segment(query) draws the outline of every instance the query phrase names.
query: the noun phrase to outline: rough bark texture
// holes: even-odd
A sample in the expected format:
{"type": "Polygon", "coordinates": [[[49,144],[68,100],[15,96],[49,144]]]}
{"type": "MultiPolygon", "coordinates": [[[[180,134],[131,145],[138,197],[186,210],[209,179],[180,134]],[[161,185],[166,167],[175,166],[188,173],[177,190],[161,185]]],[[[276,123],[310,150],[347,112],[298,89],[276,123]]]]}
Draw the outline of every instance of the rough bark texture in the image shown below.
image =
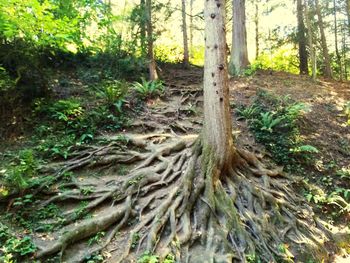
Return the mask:
{"type": "Polygon", "coordinates": [[[338,45],[338,28],[337,13],[336,2],[337,1],[333,0],[333,6],[334,24],[334,32],[335,48],[337,60],[339,68],[339,74],[340,80],[343,80],[343,69],[341,56],[338,45]]]}
{"type": "Polygon", "coordinates": [[[204,14],[206,27],[205,28],[205,48],[204,83],[204,113],[205,117],[204,126],[204,140],[215,153],[215,157],[218,161],[221,167],[228,163],[232,155],[232,150],[233,146],[231,120],[230,115],[228,82],[226,56],[225,16],[225,6],[223,1],[210,0],[205,2],[204,14]]]}
{"type": "Polygon", "coordinates": [[[153,38],[153,34],[152,15],[152,1],[150,0],[146,0],[146,7],[147,27],[147,36],[148,48],[147,52],[148,54],[148,58],[149,76],[150,80],[157,80],[158,78],[155,59],[154,57],[153,38]]]}
{"type": "Polygon", "coordinates": [[[186,0],[182,0],[182,23],[183,37],[183,41],[184,53],[183,62],[184,66],[188,66],[189,64],[189,57],[188,40],[187,27],[186,10],[186,0]]]}
{"type": "Polygon", "coordinates": [[[233,0],[233,26],[231,59],[230,60],[229,71],[231,75],[239,75],[249,64],[247,46],[246,21],[245,8],[245,0],[233,0]]]}
{"type": "Polygon", "coordinates": [[[305,18],[307,26],[308,34],[308,43],[310,56],[311,60],[312,74],[312,79],[316,81],[317,71],[316,59],[315,50],[313,36],[310,19],[309,16],[308,2],[309,1],[305,0],[304,4],[305,6],[305,10],[304,8],[305,14],[305,18]]]}
{"type": "Polygon", "coordinates": [[[297,10],[298,30],[298,36],[299,56],[299,68],[300,74],[308,74],[308,60],[306,47],[305,24],[304,25],[303,9],[302,0],[297,0],[297,10]]]}
{"type": "Polygon", "coordinates": [[[327,78],[332,78],[332,72],[330,62],[330,58],[327,43],[324,29],[324,25],[320,7],[319,2],[318,0],[315,0],[316,11],[318,19],[318,24],[321,36],[321,43],[324,61],[324,76],[327,78]]]}

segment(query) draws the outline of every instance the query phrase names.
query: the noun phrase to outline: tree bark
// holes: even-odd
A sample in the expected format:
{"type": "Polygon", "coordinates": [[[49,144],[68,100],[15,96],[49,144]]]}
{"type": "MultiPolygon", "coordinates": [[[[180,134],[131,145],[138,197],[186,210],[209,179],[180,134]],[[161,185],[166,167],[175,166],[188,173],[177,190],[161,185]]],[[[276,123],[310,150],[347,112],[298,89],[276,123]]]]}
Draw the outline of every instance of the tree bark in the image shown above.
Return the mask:
{"type": "Polygon", "coordinates": [[[297,36],[298,36],[299,56],[299,68],[300,74],[308,74],[308,61],[306,45],[305,27],[303,13],[303,9],[302,0],[297,0],[297,12],[298,28],[298,32],[297,36]]]}
{"type": "Polygon", "coordinates": [[[183,37],[184,55],[183,60],[183,64],[186,68],[189,64],[189,57],[188,40],[187,30],[186,7],[186,0],[182,0],[182,23],[183,37]]]}
{"type": "Polygon", "coordinates": [[[229,68],[230,66],[230,75],[239,75],[249,64],[247,46],[246,22],[245,7],[245,0],[233,0],[233,20],[232,49],[230,63],[229,68]]]}
{"type": "Polygon", "coordinates": [[[218,164],[217,169],[223,169],[232,160],[233,142],[232,136],[231,117],[229,107],[229,93],[226,54],[226,42],[225,19],[225,0],[207,0],[205,3],[204,15],[205,19],[205,53],[204,76],[204,136],[203,140],[209,150],[213,152],[215,160],[218,164]]]}
{"type": "Polygon", "coordinates": [[[146,22],[147,28],[147,42],[148,50],[147,50],[149,73],[149,79],[152,80],[157,80],[158,76],[156,68],[156,64],[154,56],[153,43],[153,35],[152,16],[152,1],[150,0],[146,0],[146,10],[147,24],[146,22]]]}
{"type": "Polygon", "coordinates": [[[193,59],[193,6],[194,0],[190,0],[190,28],[189,26],[190,31],[190,35],[189,39],[190,45],[190,55],[193,59]]]}
{"type": "Polygon", "coordinates": [[[340,80],[343,80],[343,71],[341,55],[340,54],[338,44],[338,28],[337,15],[336,2],[337,1],[333,0],[333,4],[334,26],[334,32],[335,48],[337,60],[339,68],[339,74],[340,80]]]}
{"type": "Polygon", "coordinates": [[[145,0],[140,0],[140,7],[141,11],[140,18],[140,29],[141,53],[142,57],[146,57],[147,53],[146,33],[146,25],[147,21],[145,21],[145,14],[146,10],[145,5],[145,0]]]}
{"type": "Polygon", "coordinates": [[[255,13],[254,17],[255,29],[255,36],[256,52],[255,57],[257,58],[259,57],[260,49],[260,44],[259,40],[260,36],[259,31],[259,1],[257,0],[255,2],[255,13]]]}
{"type": "Polygon", "coordinates": [[[315,49],[313,41],[313,36],[310,19],[309,16],[308,2],[309,1],[305,0],[304,4],[305,6],[305,10],[304,8],[305,14],[305,18],[307,26],[308,34],[308,43],[310,56],[311,60],[312,72],[312,79],[315,80],[316,80],[317,69],[316,60],[315,49]]]}
{"type": "Polygon", "coordinates": [[[321,36],[321,43],[324,60],[324,76],[327,78],[332,78],[332,72],[330,62],[330,57],[329,55],[327,43],[324,29],[324,25],[320,7],[319,2],[318,0],[315,0],[316,10],[317,15],[318,19],[318,24],[321,36]]]}
{"type": "Polygon", "coordinates": [[[348,25],[347,25],[348,27],[348,32],[350,37],[350,0],[346,0],[346,12],[348,21],[348,25]]]}

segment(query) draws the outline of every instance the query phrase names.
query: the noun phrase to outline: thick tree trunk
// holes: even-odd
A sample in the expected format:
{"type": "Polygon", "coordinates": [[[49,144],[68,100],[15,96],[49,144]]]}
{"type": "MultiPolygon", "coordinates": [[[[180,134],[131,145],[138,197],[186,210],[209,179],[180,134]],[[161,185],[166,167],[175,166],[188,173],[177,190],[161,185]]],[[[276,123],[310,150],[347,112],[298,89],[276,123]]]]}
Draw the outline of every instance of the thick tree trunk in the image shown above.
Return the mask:
{"type": "Polygon", "coordinates": [[[320,7],[319,2],[319,0],[315,0],[316,10],[317,15],[318,19],[318,23],[320,31],[321,37],[321,43],[324,60],[324,76],[327,78],[332,78],[332,73],[330,61],[330,57],[329,55],[327,43],[324,29],[324,25],[320,7]]]}
{"type": "Polygon", "coordinates": [[[140,18],[140,33],[141,49],[141,53],[142,57],[146,57],[147,53],[146,33],[146,25],[147,21],[145,21],[145,14],[146,10],[145,5],[145,0],[140,0],[141,17],[140,18]]]}
{"type": "Polygon", "coordinates": [[[298,30],[298,36],[299,56],[299,68],[300,74],[308,74],[308,60],[306,46],[305,25],[304,23],[303,10],[302,0],[297,0],[297,10],[298,30]]]}
{"type": "Polygon", "coordinates": [[[312,72],[312,79],[315,80],[316,80],[317,69],[316,60],[315,49],[313,41],[313,36],[310,19],[309,16],[308,6],[308,2],[309,1],[305,0],[304,4],[305,6],[305,10],[304,8],[305,14],[305,18],[307,26],[308,34],[308,43],[310,56],[311,60],[312,72]]]}
{"type": "Polygon", "coordinates": [[[189,57],[188,40],[187,30],[186,13],[186,0],[182,0],[182,22],[183,38],[183,42],[184,52],[183,63],[186,68],[189,64],[189,57]]]}
{"type": "Polygon", "coordinates": [[[259,56],[260,50],[260,45],[259,38],[260,40],[259,31],[259,4],[258,0],[256,0],[255,5],[255,13],[254,17],[255,29],[255,36],[256,52],[255,57],[257,58],[259,56]]]}
{"type": "Polygon", "coordinates": [[[232,49],[230,63],[229,67],[231,75],[239,75],[249,64],[247,46],[246,21],[245,8],[245,0],[233,0],[233,20],[232,49]]]}
{"type": "Polygon", "coordinates": [[[146,4],[147,30],[147,44],[148,48],[147,53],[148,58],[149,76],[150,80],[156,80],[159,78],[158,77],[154,55],[153,46],[153,35],[152,16],[152,1],[150,0],[146,0],[146,4]]]}
{"type": "Polygon", "coordinates": [[[232,159],[233,143],[232,134],[231,119],[229,103],[229,94],[227,68],[226,55],[225,8],[225,0],[207,0],[205,3],[204,15],[205,19],[205,48],[204,81],[204,136],[203,141],[209,150],[214,153],[214,158],[218,165],[217,169],[223,169],[232,159]]]}
{"type": "Polygon", "coordinates": [[[341,55],[340,54],[338,44],[338,28],[337,15],[336,2],[337,1],[333,0],[333,4],[334,26],[334,32],[335,48],[337,60],[339,68],[339,74],[340,80],[343,80],[343,71],[341,55]]]}

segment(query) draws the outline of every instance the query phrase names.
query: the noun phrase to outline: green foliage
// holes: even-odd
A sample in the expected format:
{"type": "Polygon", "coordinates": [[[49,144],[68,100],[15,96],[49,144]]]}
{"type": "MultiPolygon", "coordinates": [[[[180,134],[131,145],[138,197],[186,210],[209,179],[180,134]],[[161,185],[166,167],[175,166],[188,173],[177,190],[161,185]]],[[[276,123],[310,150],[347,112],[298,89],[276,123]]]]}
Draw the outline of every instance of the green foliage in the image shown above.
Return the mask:
{"type": "Polygon", "coordinates": [[[94,244],[100,243],[102,239],[105,235],[105,232],[98,232],[97,234],[92,237],[88,240],[88,245],[91,246],[94,244]]]}
{"type": "Polygon", "coordinates": [[[50,115],[51,113],[51,118],[62,122],[66,125],[70,126],[74,126],[75,123],[79,121],[84,112],[80,102],[75,99],[68,99],[66,100],[60,100],[56,102],[51,106],[48,108],[50,115]]]}
{"type": "Polygon", "coordinates": [[[264,113],[260,113],[260,118],[256,120],[257,127],[258,126],[260,126],[260,130],[263,131],[267,131],[271,133],[272,133],[274,127],[281,123],[284,118],[283,116],[281,117],[276,117],[274,112],[264,112],[264,113]]]}
{"type": "Polygon", "coordinates": [[[11,232],[9,228],[0,222],[0,261],[6,263],[15,262],[21,257],[30,255],[36,251],[36,247],[28,236],[17,237],[11,234],[11,232]]]}
{"type": "Polygon", "coordinates": [[[237,112],[241,119],[246,119],[258,142],[262,143],[273,155],[273,157],[277,163],[286,165],[295,164],[298,158],[299,159],[309,160],[310,155],[319,152],[314,146],[304,144],[299,134],[298,121],[307,110],[308,112],[308,108],[305,104],[294,102],[289,96],[281,97],[275,96],[265,91],[259,90],[257,94],[256,98],[252,105],[238,108],[237,112]]]}
{"type": "Polygon", "coordinates": [[[102,87],[98,89],[98,93],[97,93],[99,97],[104,99],[107,105],[112,106],[114,106],[119,113],[123,112],[122,111],[122,107],[125,102],[125,98],[127,94],[128,90],[128,85],[126,82],[120,81],[107,81],[102,84],[102,87]]]}
{"type": "Polygon", "coordinates": [[[5,173],[5,179],[7,184],[10,189],[15,189],[21,191],[29,187],[30,187],[32,178],[37,175],[38,162],[34,156],[33,150],[27,149],[19,152],[19,156],[8,168],[5,173]]]}
{"type": "Polygon", "coordinates": [[[350,101],[348,101],[345,106],[344,109],[345,114],[347,118],[347,122],[346,122],[349,127],[350,125],[350,101]]]}
{"type": "Polygon", "coordinates": [[[156,46],[154,51],[155,53],[155,58],[159,61],[165,63],[181,63],[183,59],[183,47],[182,47],[179,45],[171,44],[173,45],[158,45],[156,46]]]}
{"type": "Polygon", "coordinates": [[[145,252],[141,255],[137,261],[137,263],[159,263],[159,259],[158,256],[154,255],[153,255],[148,251],[145,252]]]}
{"type": "Polygon", "coordinates": [[[137,93],[142,99],[146,99],[153,98],[153,97],[161,95],[164,91],[164,87],[162,82],[160,81],[148,81],[142,77],[141,82],[135,82],[133,86],[133,87],[137,93]]]}

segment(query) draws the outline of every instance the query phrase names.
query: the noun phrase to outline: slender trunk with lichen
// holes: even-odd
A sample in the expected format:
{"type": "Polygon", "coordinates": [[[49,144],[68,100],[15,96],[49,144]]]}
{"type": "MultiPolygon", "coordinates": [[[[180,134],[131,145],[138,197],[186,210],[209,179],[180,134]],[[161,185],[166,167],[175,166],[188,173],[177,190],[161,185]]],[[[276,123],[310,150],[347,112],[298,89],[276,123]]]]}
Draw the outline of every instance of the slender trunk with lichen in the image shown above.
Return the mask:
{"type": "Polygon", "coordinates": [[[148,60],[149,74],[149,79],[152,80],[157,80],[158,76],[156,68],[156,64],[154,56],[153,35],[152,14],[152,1],[150,0],[146,0],[146,15],[147,21],[146,25],[147,29],[147,44],[148,48],[147,53],[148,60]]]}
{"type": "Polygon", "coordinates": [[[193,23],[193,8],[194,0],[190,0],[190,22],[189,31],[190,29],[189,44],[190,54],[191,58],[195,57],[193,55],[193,26],[194,28],[193,23]]]}
{"type": "Polygon", "coordinates": [[[183,64],[186,68],[189,64],[189,55],[188,40],[187,27],[186,10],[186,0],[182,0],[182,21],[183,39],[184,55],[183,60],[183,64]]]}
{"type": "Polygon", "coordinates": [[[249,65],[247,45],[246,21],[245,8],[245,0],[233,0],[233,17],[232,40],[232,46],[231,57],[229,65],[229,70],[231,75],[237,75],[241,74],[244,69],[249,65]]]}
{"type": "Polygon", "coordinates": [[[350,0],[346,0],[346,11],[348,23],[347,27],[348,25],[348,32],[350,37],[350,0]]]}
{"type": "Polygon", "coordinates": [[[255,13],[254,17],[255,29],[255,36],[256,52],[255,57],[257,58],[259,57],[260,49],[260,41],[259,24],[259,4],[258,0],[256,0],[255,5],[255,13]]]}
{"type": "Polygon", "coordinates": [[[142,57],[144,57],[144,59],[147,55],[146,30],[146,17],[145,13],[146,11],[145,4],[145,0],[140,0],[140,11],[141,9],[140,16],[140,43],[142,57]]]}
{"type": "Polygon", "coordinates": [[[233,146],[231,120],[229,108],[229,94],[226,55],[225,17],[225,8],[224,1],[210,0],[205,2],[204,14],[206,27],[205,28],[205,48],[204,81],[204,140],[207,145],[214,153],[215,158],[221,168],[226,165],[232,156],[232,150],[233,146]]]}
{"type": "Polygon", "coordinates": [[[305,24],[304,25],[303,9],[302,0],[297,0],[297,12],[298,28],[298,32],[297,34],[298,38],[298,42],[299,50],[298,48],[299,54],[299,70],[300,74],[308,74],[308,59],[306,47],[305,24]]]}
{"type": "Polygon", "coordinates": [[[320,7],[319,0],[315,0],[316,12],[318,19],[318,24],[321,36],[321,45],[323,54],[324,62],[324,76],[327,78],[332,78],[332,72],[331,68],[330,59],[326,38],[324,27],[323,17],[322,16],[320,7]]]}
{"type": "Polygon", "coordinates": [[[309,16],[308,2],[309,1],[305,0],[304,4],[305,6],[304,13],[305,11],[305,19],[307,27],[308,35],[308,43],[310,56],[312,69],[312,79],[315,80],[316,80],[317,70],[316,59],[314,43],[313,36],[310,19],[309,16]]]}
{"type": "Polygon", "coordinates": [[[336,54],[338,64],[339,68],[339,74],[340,80],[343,80],[343,70],[342,61],[338,45],[338,24],[337,15],[336,2],[337,1],[333,0],[333,6],[334,24],[334,42],[336,54]]]}

